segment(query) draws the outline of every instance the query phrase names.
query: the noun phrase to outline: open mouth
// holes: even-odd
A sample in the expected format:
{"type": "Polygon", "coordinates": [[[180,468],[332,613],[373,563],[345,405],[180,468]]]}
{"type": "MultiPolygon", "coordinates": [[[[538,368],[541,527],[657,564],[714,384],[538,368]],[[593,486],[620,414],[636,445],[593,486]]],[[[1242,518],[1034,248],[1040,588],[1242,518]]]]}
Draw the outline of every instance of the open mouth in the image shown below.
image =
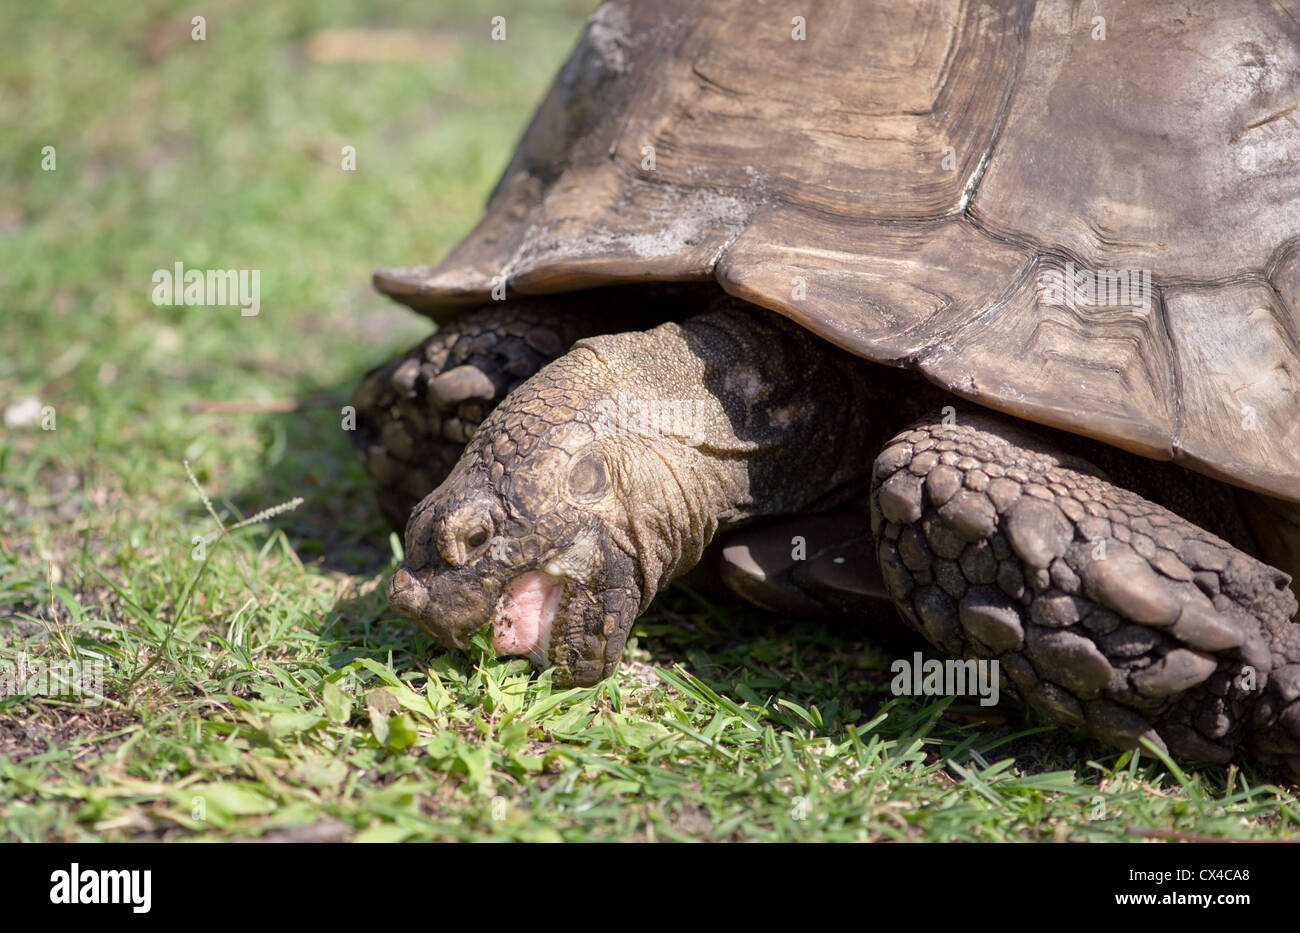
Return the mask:
{"type": "Polygon", "coordinates": [[[537,668],[549,666],[549,652],[553,623],[564,593],[565,580],[537,569],[517,576],[508,583],[498,600],[492,619],[493,635],[492,646],[498,656],[527,656],[537,668]]]}

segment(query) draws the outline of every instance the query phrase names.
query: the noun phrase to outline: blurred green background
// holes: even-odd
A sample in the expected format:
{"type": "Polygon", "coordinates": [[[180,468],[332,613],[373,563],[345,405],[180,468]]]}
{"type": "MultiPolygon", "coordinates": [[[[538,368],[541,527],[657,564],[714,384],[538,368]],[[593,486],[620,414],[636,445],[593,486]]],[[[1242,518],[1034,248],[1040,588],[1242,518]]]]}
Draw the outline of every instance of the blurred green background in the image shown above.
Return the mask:
{"type": "MultiPolygon", "coordinates": [[[[225,494],[257,484],[323,502],[352,490],[332,484],[353,462],[337,419],[320,400],[288,419],[194,412],[204,399],[270,404],[337,394],[340,405],[362,372],[430,332],[431,325],[372,291],[368,277],[376,267],[435,262],[474,224],[525,123],[595,2],[254,2],[109,4],[16,1],[0,10],[0,301],[0,396],[10,413],[0,457],[5,477],[5,532],[16,533],[14,509],[47,504],[47,496],[166,497],[186,457],[225,494]],[[261,314],[243,318],[237,308],[158,307],[151,302],[153,272],[178,262],[188,269],[260,269],[261,314]],[[31,431],[32,398],[56,410],[57,432],[31,431]],[[493,15],[507,17],[507,41],[489,39],[493,15]],[[292,426],[313,447],[293,450],[284,435],[292,426]],[[206,40],[193,40],[192,15],[206,19],[206,40]],[[345,145],[356,150],[356,171],[341,168],[345,145]],[[41,170],[46,146],[55,148],[56,171],[41,170]],[[298,468],[282,461],[308,455],[298,468]]],[[[40,526],[20,536],[50,550],[40,526]]]]}

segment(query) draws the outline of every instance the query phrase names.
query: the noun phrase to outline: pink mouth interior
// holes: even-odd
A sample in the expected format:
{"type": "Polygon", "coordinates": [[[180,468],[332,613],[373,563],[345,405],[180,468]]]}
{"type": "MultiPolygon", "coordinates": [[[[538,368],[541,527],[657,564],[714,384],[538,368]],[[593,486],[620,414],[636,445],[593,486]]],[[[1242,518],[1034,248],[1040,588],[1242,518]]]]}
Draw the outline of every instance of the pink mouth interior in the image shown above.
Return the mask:
{"type": "Polygon", "coordinates": [[[499,599],[493,621],[493,648],[499,656],[528,656],[536,663],[545,665],[549,648],[551,629],[563,590],[563,581],[541,571],[531,571],[515,578],[507,586],[499,599]]]}

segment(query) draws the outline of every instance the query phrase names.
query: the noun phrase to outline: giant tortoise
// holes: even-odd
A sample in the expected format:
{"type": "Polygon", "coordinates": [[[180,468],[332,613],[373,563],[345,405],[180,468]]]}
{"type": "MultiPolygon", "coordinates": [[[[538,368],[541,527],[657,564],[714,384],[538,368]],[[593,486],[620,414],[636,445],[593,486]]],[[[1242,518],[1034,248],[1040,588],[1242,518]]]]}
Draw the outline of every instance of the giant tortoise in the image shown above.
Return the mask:
{"type": "Polygon", "coordinates": [[[1189,761],[1251,758],[1300,779],[1300,627],[1290,583],[1300,566],[1300,9],[1280,2],[877,2],[818,0],[796,5],[629,0],[600,7],[527,130],[477,226],[441,265],[377,272],[376,287],[440,324],[430,340],[368,376],[357,394],[362,449],[391,519],[405,522],[405,561],[391,579],[390,606],[454,648],[490,624],[496,649],[553,668],[557,684],[590,684],[614,673],[634,618],[718,539],[724,579],[760,606],[873,613],[882,594],[940,652],[998,662],[1003,685],[1052,719],[1126,748],[1145,740],[1189,761]]]}

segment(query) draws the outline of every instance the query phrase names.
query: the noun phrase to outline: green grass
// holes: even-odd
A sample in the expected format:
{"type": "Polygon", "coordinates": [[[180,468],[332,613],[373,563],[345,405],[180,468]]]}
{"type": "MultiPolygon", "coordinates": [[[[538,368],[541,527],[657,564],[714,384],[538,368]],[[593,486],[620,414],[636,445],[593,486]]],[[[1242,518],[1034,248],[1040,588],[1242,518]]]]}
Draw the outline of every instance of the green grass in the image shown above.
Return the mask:
{"type": "Polygon", "coordinates": [[[370,292],[372,268],[436,260],[471,226],[531,111],[593,4],[574,0],[392,3],[206,3],[207,40],[190,40],[189,5],[16,2],[0,14],[0,407],[52,406],[56,430],[13,423],[0,440],[0,667],[73,659],[104,664],[103,702],[28,695],[0,698],[0,838],[21,840],[242,838],[397,839],[533,839],[1024,840],[1295,836],[1297,799],[1248,770],[1210,769],[1188,774],[1162,761],[1110,752],[1081,735],[1047,728],[1022,707],[990,711],[890,696],[887,655],[872,642],[874,620],[828,624],[786,621],[675,587],[639,623],[619,677],[592,688],[560,691],[519,661],[497,662],[481,643],[471,657],[450,656],[388,612],[382,594],[400,544],[386,532],[338,415],[362,372],[424,336],[427,323],[370,292]],[[262,313],[153,306],[151,274],[180,260],[188,267],[261,269],[262,313]],[[318,29],[361,26],[421,31],[438,51],[420,62],[315,62],[306,43],[318,29]],[[299,496],[300,507],[223,534],[186,473],[187,459],[224,525],[299,496]],[[500,13],[510,23],[507,43],[488,41],[488,19],[500,13]],[[340,170],[341,147],[356,147],[358,172],[340,170]],[[57,171],[40,171],[42,147],[56,147],[57,171]],[[257,410],[290,399],[293,411],[257,410]]]}

